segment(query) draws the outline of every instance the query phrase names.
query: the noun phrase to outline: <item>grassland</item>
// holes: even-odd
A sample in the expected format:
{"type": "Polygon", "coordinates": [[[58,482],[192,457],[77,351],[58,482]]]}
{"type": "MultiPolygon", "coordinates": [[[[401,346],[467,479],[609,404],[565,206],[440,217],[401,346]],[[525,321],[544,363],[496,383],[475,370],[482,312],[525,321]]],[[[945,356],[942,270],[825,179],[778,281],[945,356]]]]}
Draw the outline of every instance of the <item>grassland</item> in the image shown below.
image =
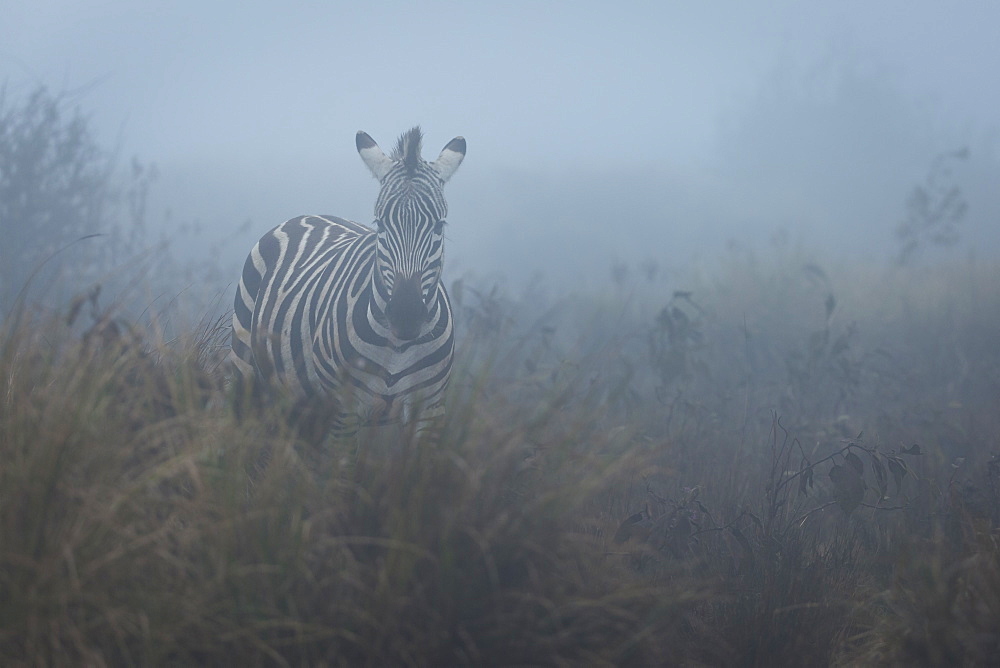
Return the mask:
{"type": "Polygon", "coordinates": [[[515,295],[465,283],[452,288],[461,335],[447,418],[438,435],[416,442],[402,429],[367,430],[356,439],[306,443],[277,409],[236,419],[225,380],[226,319],[173,330],[83,301],[58,313],[24,306],[0,324],[0,665],[746,665],[991,665],[1000,652],[1000,268],[971,262],[910,270],[826,265],[789,248],[777,248],[765,259],[734,253],[720,270],[666,280],[651,266],[617,273],[602,292],[557,300],[515,295]]]}

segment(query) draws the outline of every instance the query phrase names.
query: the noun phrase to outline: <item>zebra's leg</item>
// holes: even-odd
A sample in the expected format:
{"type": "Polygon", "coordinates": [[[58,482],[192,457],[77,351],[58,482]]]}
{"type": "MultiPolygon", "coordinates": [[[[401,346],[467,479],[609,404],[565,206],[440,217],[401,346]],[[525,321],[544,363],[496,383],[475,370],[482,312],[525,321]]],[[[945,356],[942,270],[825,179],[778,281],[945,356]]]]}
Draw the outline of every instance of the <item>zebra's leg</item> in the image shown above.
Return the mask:
{"type": "Polygon", "coordinates": [[[401,415],[401,421],[405,429],[410,435],[410,439],[414,442],[439,439],[443,428],[445,409],[441,400],[425,403],[417,399],[408,397],[403,403],[401,415]]]}
{"type": "Polygon", "coordinates": [[[252,366],[248,372],[246,363],[234,354],[231,354],[230,387],[230,400],[236,419],[240,422],[248,415],[259,410],[261,403],[261,390],[252,366]]]}

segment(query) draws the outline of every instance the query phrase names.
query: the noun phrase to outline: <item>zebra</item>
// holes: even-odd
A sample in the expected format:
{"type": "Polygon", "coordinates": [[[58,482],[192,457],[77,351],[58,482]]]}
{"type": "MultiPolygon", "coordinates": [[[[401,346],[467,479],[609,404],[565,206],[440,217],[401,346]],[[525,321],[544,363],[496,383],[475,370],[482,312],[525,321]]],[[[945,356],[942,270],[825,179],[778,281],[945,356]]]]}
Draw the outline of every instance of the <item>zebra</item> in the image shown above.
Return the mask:
{"type": "Polygon", "coordinates": [[[447,143],[436,160],[428,163],[421,158],[422,133],[418,125],[403,134],[389,157],[363,130],[355,135],[358,154],[381,186],[375,204],[374,229],[333,215],[309,215],[292,218],[264,234],[248,254],[235,295],[231,355],[241,387],[248,380],[259,398],[261,385],[289,392],[299,406],[306,405],[323,415],[323,433],[353,434],[361,425],[412,424],[419,433],[444,413],[443,396],[450,376],[454,349],[452,310],[442,279],[444,230],[447,210],[442,188],[463,161],[467,141],[461,135],[447,143]]]}

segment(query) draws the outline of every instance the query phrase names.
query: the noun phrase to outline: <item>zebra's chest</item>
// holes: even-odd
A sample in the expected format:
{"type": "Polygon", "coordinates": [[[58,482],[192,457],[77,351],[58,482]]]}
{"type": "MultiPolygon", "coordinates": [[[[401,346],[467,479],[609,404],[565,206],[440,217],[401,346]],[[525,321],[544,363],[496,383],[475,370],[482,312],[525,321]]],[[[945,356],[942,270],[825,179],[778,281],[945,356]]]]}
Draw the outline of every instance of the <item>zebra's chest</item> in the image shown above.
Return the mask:
{"type": "Polygon", "coordinates": [[[384,424],[405,416],[412,406],[424,404],[440,394],[447,382],[447,372],[444,367],[450,367],[451,359],[450,341],[445,342],[447,349],[445,355],[435,363],[429,362],[442,351],[434,351],[433,346],[414,346],[402,351],[389,348],[378,348],[345,360],[345,367],[340,377],[339,389],[333,389],[336,395],[346,390],[350,407],[348,412],[356,414],[364,424],[384,424]]]}
{"type": "Polygon", "coordinates": [[[382,380],[388,388],[395,384],[397,379],[411,370],[423,360],[425,355],[421,353],[419,346],[411,347],[405,350],[399,350],[393,348],[367,344],[360,339],[349,349],[348,356],[345,360],[345,368],[357,378],[382,380]]]}
{"type": "Polygon", "coordinates": [[[313,344],[314,360],[326,386],[332,388],[348,384],[370,396],[386,399],[446,380],[453,351],[453,338],[450,309],[443,288],[430,318],[416,339],[408,341],[395,339],[381,314],[370,299],[370,291],[366,290],[352,298],[343,293],[338,303],[326,313],[325,322],[317,323],[313,344]]]}

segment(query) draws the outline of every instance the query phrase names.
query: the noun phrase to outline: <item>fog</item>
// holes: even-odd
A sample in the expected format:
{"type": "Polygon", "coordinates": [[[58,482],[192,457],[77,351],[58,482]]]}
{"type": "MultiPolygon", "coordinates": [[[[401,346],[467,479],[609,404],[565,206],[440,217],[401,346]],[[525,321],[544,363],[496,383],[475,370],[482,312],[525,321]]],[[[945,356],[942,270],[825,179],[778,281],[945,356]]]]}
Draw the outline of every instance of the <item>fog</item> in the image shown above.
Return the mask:
{"type": "Polygon", "coordinates": [[[998,146],[1000,4],[986,2],[678,3],[516,2],[491,4],[444,2],[289,3],[97,2],[5,2],[0,30],[0,79],[15,96],[40,84],[71,93],[107,147],[158,167],[148,212],[152,222],[174,237],[174,251],[196,261],[208,245],[222,250],[202,260],[234,276],[251,243],[271,226],[300,213],[327,213],[370,222],[376,187],[354,150],[354,132],[362,128],[388,149],[402,131],[419,122],[425,130],[425,157],[431,159],[453,135],[468,138],[468,157],[446,190],[449,206],[448,275],[503,276],[516,285],[538,276],[567,291],[607,281],[612,264],[652,261],[667,269],[714,259],[730,245],[753,248],[779,234],[836,260],[890,261],[897,247],[892,231],[903,215],[906,198],[941,153],[968,146],[969,158],[957,165],[954,177],[969,206],[954,257],[991,255],[1000,247],[1000,154],[998,146]]]}

